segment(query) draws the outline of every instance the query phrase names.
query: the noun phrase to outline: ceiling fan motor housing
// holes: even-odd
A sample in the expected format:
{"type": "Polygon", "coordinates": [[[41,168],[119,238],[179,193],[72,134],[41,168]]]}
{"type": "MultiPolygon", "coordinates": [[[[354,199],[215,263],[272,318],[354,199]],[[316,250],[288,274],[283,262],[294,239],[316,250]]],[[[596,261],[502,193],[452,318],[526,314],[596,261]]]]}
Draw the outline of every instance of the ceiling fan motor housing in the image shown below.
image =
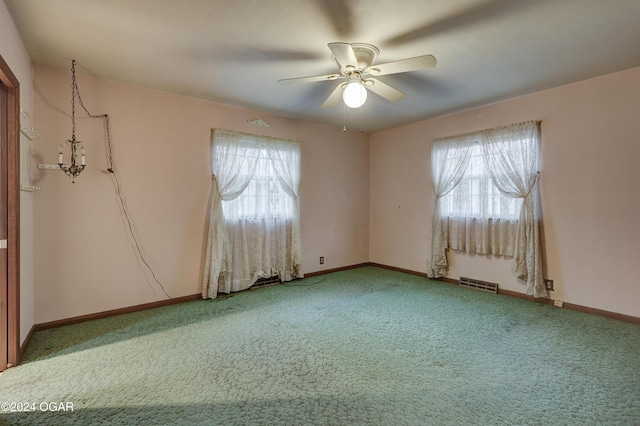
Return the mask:
{"type": "Polygon", "coordinates": [[[342,68],[340,63],[336,59],[335,55],[332,55],[332,58],[336,63],[340,69],[344,76],[348,76],[355,72],[361,74],[371,66],[378,56],[380,52],[377,47],[366,43],[350,43],[358,63],[358,68],[354,69],[346,69],[342,68]]]}

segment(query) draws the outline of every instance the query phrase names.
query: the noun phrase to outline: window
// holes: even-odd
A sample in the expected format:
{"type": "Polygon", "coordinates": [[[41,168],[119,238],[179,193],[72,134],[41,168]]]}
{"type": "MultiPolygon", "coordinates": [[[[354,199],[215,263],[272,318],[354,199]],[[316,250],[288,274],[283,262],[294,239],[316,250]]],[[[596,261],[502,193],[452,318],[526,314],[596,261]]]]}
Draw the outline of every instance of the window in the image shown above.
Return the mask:
{"type": "Polygon", "coordinates": [[[243,162],[240,179],[249,181],[245,190],[236,199],[223,202],[223,211],[226,220],[237,220],[254,221],[266,219],[292,219],[294,214],[293,199],[284,192],[278,179],[273,163],[269,158],[267,150],[260,146],[246,152],[244,156],[257,157],[255,172],[252,178],[249,168],[250,161],[243,162]]]}
{"type": "Polygon", "coordinates": [[[204,275],[203,298],[215,298],[218,292],[230,293],[250,288],[258,279],[278,276],[282,282],[302,277],[298,190],[300,179],[300,143],[220,129],[215,129],[212,141],[212,161],[213,183],[209,234],[204,275]]]}
{"type": "MultiPolygon", "coordinates": [[[[441,199],[441,206],[440,213],[442,217],[467,218],[486,220],[490,219],[517,220],[519,215],[522,199],[508,197],[502,194],[494,184],[486,164],[480,143],[476,142],[469,148],[470,152],[469,164],[458,185],[450,192],[441,199]]],[[[458,157],[464,154],[459,150],[454,150],[448,155],[458,157]]],[[[458,158],[450,158],[449,161],[458,161],[458,158]]]]}
{"type": "Polygon", "coordinates": [[[446,250],[451,249],[469,253],[513,256],[513,274],[527,282],[527,293],[539,297],[547,295],[542,274],[543,257],[540,244],[538,176],[537,168],[540,136],[539,122],[530,121],[478,132],[438,139],[432,144],[431,159],[432,177],[436,199],[433,212],[429,254],[427,262],[427,275],[432,278],[446,276],[448,267],[446,250]]]}

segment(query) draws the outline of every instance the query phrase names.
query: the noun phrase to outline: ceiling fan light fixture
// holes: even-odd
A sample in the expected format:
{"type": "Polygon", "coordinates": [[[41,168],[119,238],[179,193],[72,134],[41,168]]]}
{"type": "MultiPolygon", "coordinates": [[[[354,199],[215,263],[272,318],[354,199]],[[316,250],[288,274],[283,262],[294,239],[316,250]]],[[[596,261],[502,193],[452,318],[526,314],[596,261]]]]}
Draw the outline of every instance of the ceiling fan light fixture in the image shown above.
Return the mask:
{"type": "Polygon", "coordinates": [[[362,106],[365,102],[367,98],[367,90],[361,82],[357,81],[353,81],[348,83],[343,92],[343,100],[346,106],[350,108],[358,108],[362,106]]]}
{"type": "Polygon", "coordinates": [[[321,108],[330,108],[338,105],[341,95],[345,105],[351,108],[361,108],[366,101],[368,90],[391,102],[397,102],[404,98],[405,94],[374,77],[391,74],[396,74],[436,67],[437,60],[431,55],[425,55],[379,64],[373,65],[380,52],[377,47],[364,43],[334,42],[327,44],[332,53],[331,58],[338,67],[338,73],[278,80],[278,84],[302,83],[323,81],[344,80],[348,81],[333,86],[333,90],[323,103],[321,108]]]}

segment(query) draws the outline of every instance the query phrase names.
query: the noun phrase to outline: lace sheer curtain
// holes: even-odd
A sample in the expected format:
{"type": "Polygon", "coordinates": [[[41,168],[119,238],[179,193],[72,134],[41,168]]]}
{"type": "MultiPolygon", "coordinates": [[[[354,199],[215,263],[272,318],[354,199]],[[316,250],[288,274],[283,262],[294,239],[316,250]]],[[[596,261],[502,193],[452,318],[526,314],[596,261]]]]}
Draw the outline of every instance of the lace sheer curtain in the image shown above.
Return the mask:
{"type": "Polygon", "coordinates": [[[476,136],[473,144],[470,148],[470,158],[468,167],[459,183],[441,202],[448,224],[445,228],[445,240],[448,248],[468,253],[502,256],[502,255],[513,256],[521,200],[505,196],[498,190],[491,177],[482,147],[481,139],[476,136]]]}
{"type": "Polygon", "coordinates": [[[448,265],[445,251],[448,246],[448,232],[447,221],[443,219],[443,215],[441,211],[441,200],[459,184],[468,166],[471,154],[470,149],[474,142],[473,137],[463,137],[455,139],[443,140],[436,142],[432,151],[432,178],[436,200],[435,200],[432,218],[432,226],[430,246],[427,264],[427,275],[431,278],[438,278],[446,275],[448,265]]]}
{"type": "Polygon", "coordinates": [[[515,243],[513,269],[514,275],[527,281],[527,293],[539,297],[547,296],[543,273],[539,223],[541,219],[540,214],[538,178],[539,122],[525,122],[483,133],[482,144],[484,159],[494,184],[503,195],[512,199],[520,199],[520,204],[515,243]]]}
{"type": "Polygon", "coordinates": [[[298,192],[300,176],[300,147],[298,143],[225,130],[215,129],[212,142],[212,169],[214,173],[212,187],[210,224],[204,273],[203,298],[215,298],[218,292],[230,293],[250,288],[258,279],[278,275],[283,282],[302,276],[298,192]]]}
{"type": "Polygon", "coordinates": [[[434,278],[446,275],[447,267],[446,252],[448,248],[468,253],[514,256],[513,274],[527,281],[527,293],[539,297],[547,295],[542,274],[542,261],[539,230],[539,193],[537,185],[537,163],[539,148],[539,123],[527,122],[510,126],[436,140],[432,149],[432,167],[436,203],[432,220],[432,231],[428,261],[428,276],[434,278]],[[457,171],[447,174],[448,169],[457,171]]]}

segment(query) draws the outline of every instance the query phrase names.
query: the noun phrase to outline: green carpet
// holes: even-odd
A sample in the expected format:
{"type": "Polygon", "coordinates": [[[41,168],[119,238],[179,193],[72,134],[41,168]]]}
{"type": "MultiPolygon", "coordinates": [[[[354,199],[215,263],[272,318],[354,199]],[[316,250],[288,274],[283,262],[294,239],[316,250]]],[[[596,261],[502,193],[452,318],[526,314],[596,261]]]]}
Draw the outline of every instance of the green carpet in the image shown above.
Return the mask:
{"type": "Polygon", "coordinates": [[[31,425],[171,425],[175,424],[234,425],[556,425],[640,424],[640,326],[502,296],[489,294],[370,266],[245,292],[223,299],[192,302],[35,333],[21,365],[6,371],[0,379],[0,401],[23,403],[36,412],[0,413],[0,424],[31,425]],[[73,404],[73,411],[44,411],[66,402],[73,404]]]}

